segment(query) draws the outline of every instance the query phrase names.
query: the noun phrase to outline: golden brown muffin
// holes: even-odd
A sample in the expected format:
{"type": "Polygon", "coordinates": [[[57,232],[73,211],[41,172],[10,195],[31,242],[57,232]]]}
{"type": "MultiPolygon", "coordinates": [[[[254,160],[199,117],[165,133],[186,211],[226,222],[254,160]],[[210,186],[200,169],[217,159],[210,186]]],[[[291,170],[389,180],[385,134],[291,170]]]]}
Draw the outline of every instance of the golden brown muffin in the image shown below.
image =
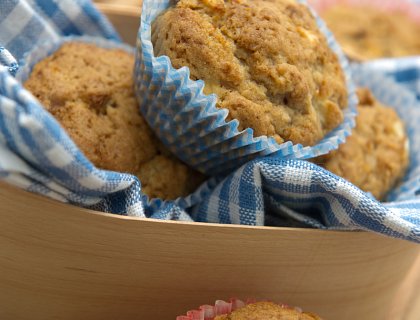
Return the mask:
{"type": "Polygon", "coordinates": [[[396,57],[420,54],[420,23],[417,24],[405,14],[401,12],[387,12],[367,6],[357,6],[335,5],[325,11],[322,15],[328,26],[333,32],[346,53],[351,57],[362,60],[384,57],[396,57]]]}
{"type": "Polygon", "coordinates": [[[134,64],[134,56],[122,50],[100,48],[91,44],[73,42],[65,44],[52,55],[36,64],[25,86],[60,123],[90,161],[99,168],[129,173],[137,175],[142,184],[142,190],[151,198],[173,199],[188,194],[196,188],[199,181],[198,174],[169,154],[156,138],[139,112],[133,88],[132,72],[134,64]]]}
{"type": "Polygon", "coordinates": [[[279,143],[290,141],[307,145],[312,145],[343,121],[343,110],[347,105],[347,94],[344,76],[337,58],[327,45],[326,40],[317,27],[315,19],[304,5],[288,0],[180,0],[175,6],[168,9],[155,20],[152,26],[152,38],[155,56],[168,55],[175,68],[189,66],[191,78],[205,80],[205,94],[216,93],[218,97],[217,107],[229,109],[228,120],[235,119],[239,120],[239,131],[249,127],[254,129],[254,136],[266,135],[273,137],[279,143]]]}
{"type": "Polygon", "coordinates": [[[301,312],[291,308],[286,307],[276,304],[269,302],[256,302],[258,303],[249,304],[226,315],[218,316],[213,319],[216,320],[322,320],[321,318],[311,313],[301,312]]]}
{"type": "Polygon", "coordinates": [[[378,200],[382,199],[386,194],[398,181],[403,175],[408,165],[409,160],[408,141],[403,122],[392,108],[384,106],[376,101],[368,89],[358,89],[359,98],[358,115],[356,119],[356,126],[351,135],[338,149],[323,157],[316,159],[316,162],[335,174],[346,179],[364,191],[372,193],[378,200]]]}

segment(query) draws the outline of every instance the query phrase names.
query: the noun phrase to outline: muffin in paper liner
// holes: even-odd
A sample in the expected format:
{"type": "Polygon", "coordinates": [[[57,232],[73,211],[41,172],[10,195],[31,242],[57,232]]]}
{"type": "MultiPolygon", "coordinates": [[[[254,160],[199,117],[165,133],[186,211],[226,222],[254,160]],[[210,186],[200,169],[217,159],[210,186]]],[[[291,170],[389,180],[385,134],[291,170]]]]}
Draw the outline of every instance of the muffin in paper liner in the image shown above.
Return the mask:
{"type": "MultiPolygon", "coordinates": [[[[134,54],[134,47],[125,44],[103,38],[87,36],[68,36],[45,42],[31,51],[26,53],[19,62],[20,66],[15,77],[19,82],[24,83],[28,78],[35,64],[46,58],[55,52],[64,44],[70,42],[81,42],[95,45],[102,48],[117,49],[121,49],[129,53],[134,54]]],[[[137,193],[133,199],[141,198],[144,207],[145,215],[165,219],[168,210],[170,211],[172,207],[177,206],[180,208],[184,206],[190,206],[200,200],[204,194],[209,193],[210,182],[198,190],[183,198],[178,198],[177,204],[172,200],[163,200],[159,198],[151,198],[142,192],[140,184],[136,176],[124,173],[102,170],[94,167],[93,164],[89,164],[95,174],[112,175],[116,185],[119,179],[130,181],[134,185],[131,191],[137,193]]],[[[102,211],[109,212],[120,211],[114,208],[119,205],[110,203],[108,205],[103,203],[93,204],[100,199],[95,199],[88,207],[102,211]]],[[[55,118],[42,108],[38,107],[37,112],[45,113],[47,117],[52,119],[56,122],[55,118]]],[[[70,141],[64,129],[59,126],[56,130],[60,130],[60,134],[70,141]]],[[[183,211],[182,214],[182,220],[191,220],[183,211]]],[[[84,157],[79,148],[76,146],[80,158],[84,157]]],[[[65,158],[65,154],[63,153],[56,156],[65,158]]],[[[82,161],[90,163],[88,159],[82,159],[82,161]]]]}
{"type": "Polygon", "coordinates": [[[336,38],[347,56],[352,60],[357,61],[364,61],[379,58],[412,56],[420,54],[420,43],[416,31],[409,28],[417,26],[417,30],[420,30],[420,3],[414,3],[407,0],[372,0],[368,1],[360,0],[307,0],[326,21],[332,31],[336,34],[336,38]],[[360,15],[359,20],[353,18],[356,14],[360,15]],[[368,22],[370,18],[372,23],[368,22]]]}
{"type": "MultiPolygon", "coordinates": [[[[215,305],[203,305],[194,310],[187,311],[185,315],[177,316],[175,320],[213,320],[215,317],[228,314],[247,305],[252,304],[259,302],[271,302],[266,300],[262,301],[254,299],[248,299],[244,301],[234,298],[227,302],[223,300],[216,300],[215,305]]],[[[286,304],[278,304],[281,308],[288,309],[292,309],[300,313],[304,312],[298,307],[292,307],[286,304]]],[[[321,318],[317,317],[316,320],[321,318]]]]}
{"type": "MultiPolygon", "coordinates": [[[[344,120],[340,125],[331,131],[315,145],[305,147],[300,144],[294,144],[290,141],[279,144],[271,137],[264,136],[254,137],[253,129],[247,128],[242,131],[238,130],[239,122],[235,119],[227,122],[228,109],[216,108],[217,95],[213,94],[207,95],[203,93],[204,84],[203,80],[191,81],[188,67],[183,67],[177,70],[173,68],[170,59],[166,56],[155,57],[151,40],[151,24],[155,18],[173,3],[169,0],[144,0],[143,5],[140,30],[138,34],[135,73],[136,94],[140,104],[140,109],[145,118],[156,134],[172,152],[185,162],[199,171],[208,174],[226,173],[240,166],[251,159],[262,156],[273,155],[285,159],[306,159],[325,154],[337,148],[351,132],[354,122],[357,99],[354,86],[351,80],[349,65],[340,48],[329,31],[319,17],[312,11],[315,17],[319,28],[326,38],[329,46],[338,57],[341,66],[345,74],[348,96],[348,107],[343,110],[344,120]]],[[[302,4],[306,1],[297,1],[302,4]]]]}

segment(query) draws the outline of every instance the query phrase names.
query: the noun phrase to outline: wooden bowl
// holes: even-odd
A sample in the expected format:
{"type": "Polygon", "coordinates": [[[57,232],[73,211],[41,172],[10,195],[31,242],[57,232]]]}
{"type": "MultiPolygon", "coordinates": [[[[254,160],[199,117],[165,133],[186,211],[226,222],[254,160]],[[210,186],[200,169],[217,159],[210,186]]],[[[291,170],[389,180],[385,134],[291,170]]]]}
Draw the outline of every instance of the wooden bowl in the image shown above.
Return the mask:
{"type": "MultiPolygon", "coordinates": [[[[326,319],[361,320],[407,319],[406,315],[411,299],[418,294],[418,283],[414,281],[418,274],[420,246],[411,243],[364,232],[330,232],[322,230],[241,226],[174,222],[132,218],[95,212],[53,201],[0,183],[0,319],[55,319],[72,320],[76,319],[127,320],[141,319],[170,320],[200,305],[232,297],[266,299],[300,306],[304,309],[318,313],[326,319]]],[[[138,23],[138,12],[113,9],[108,4],[108,10],[102,6],[127,40],[134,41],[138,23]]]]}
{"type": "MultiPolygon", "coordinates": [[[[102,1],[96,3],[96,6],[103,12],[107,15],[110,21],[119,32],[122,38],[125,42],[135,46],[138,31],[140,23],[140,19],[141,9],[140,0],[138,6],[119,4],[115,1],[106,1],[102,0],[102,1]]],[[[131,4],[134,1],[130,1],[131,4]]]]}
{"type": "Polygon", "coordinates": [[[365,232],[329,232],[321,230],[221,225],[197,223],[186,223],[138,219],[95,212],[59,203],[0,183],[0,226],[0,319],[103,319],[140,319],[169,320],[182,313],[199,305],[233,297],[252,297],[286,302],[320,314],[326,319],[354,320],[401,319],[413,292],[417,287],[410,274],[420,250],[418,245],[365,232]]]}

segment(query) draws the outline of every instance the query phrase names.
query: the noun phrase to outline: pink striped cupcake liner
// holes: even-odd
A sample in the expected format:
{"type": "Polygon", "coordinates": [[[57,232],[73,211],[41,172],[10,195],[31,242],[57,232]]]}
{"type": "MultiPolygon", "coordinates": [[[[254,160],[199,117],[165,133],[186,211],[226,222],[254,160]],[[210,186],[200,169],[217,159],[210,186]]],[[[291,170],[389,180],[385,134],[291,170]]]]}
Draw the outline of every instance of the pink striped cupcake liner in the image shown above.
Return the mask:
{"type": "Polygon", "coordinates": [[[394,12],[397,11],[401,12],[412,18],[416,22],[420,23],[420,5],[406,0],[345,0],[308,0],[308,2],[318,13],[322,14],[322,12],[333,6],[338,4],[342,5],[355,6],[365,6],[374,7],[386,11],[394,12]]]}
{"type": "MultiPolygon", "coordinates": [[[[203,305],[194,310],[191,310],[186,313],[186,315],[177,316],[176,320],[213,320],[216,316],[228,314],[233,311],[237,309],[241,308],[248,304],[257,303],[255,302],[269,301],[265,300],[247,299],[245,302],[239,299],[233,298],[227,302],[223,300],[216,300],[215,305],[203,305]]],[[[302,313],[302,309],[295,307],[294,308],[286,304],[280,304],[282,308],[294,309],[302,313]]]]}

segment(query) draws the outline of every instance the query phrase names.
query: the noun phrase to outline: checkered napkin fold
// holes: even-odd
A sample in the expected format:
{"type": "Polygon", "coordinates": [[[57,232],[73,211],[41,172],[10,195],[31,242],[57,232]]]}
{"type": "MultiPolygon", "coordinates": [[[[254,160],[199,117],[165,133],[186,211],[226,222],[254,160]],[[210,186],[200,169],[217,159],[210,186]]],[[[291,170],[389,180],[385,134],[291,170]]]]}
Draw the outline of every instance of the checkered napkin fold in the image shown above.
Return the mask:
{"type": "MultiPolygon", "coordinates": [[[[88,1],[50,0],[28,1],[0,1],[0,65],[0,113],[0,179],[22,188],[51,198],[85,207],[112,213],[150,218],[258,225],[283,225],[291,221],[303,225],[326,229],[355,230],[368,230],[420,243],[420,200],[417,196],[420,192],[420,132],[415,120],[420,119],[420,107],[410,79],[406,89],[403,79],[396,77],[399,83],[379,72],[375,65],[354,65],[355,80],[358,84],[369,86],[384,103],[396,106],[407,125],[411,146],[411,167],[401,186],[390,195],[392,202],[380,203],[348,182],[311,163],[300,160],[286,160],[276,156],[270,156],[252,160],[227,176],[213,177],[188,197],[166,202],[156,199],[150,201],[141,191],[141,183],[131,175],[95,169],[56,121],[22,85],[13,75],[17,69],[15,58],[25,69],[25,54],[45,40],[62,41],[63,36],[83,34],[118,40],[118,36],[106,20],[88,1]]],[[[397,71],[386,70],[390,76],[396,75],[397,71]]]]}

